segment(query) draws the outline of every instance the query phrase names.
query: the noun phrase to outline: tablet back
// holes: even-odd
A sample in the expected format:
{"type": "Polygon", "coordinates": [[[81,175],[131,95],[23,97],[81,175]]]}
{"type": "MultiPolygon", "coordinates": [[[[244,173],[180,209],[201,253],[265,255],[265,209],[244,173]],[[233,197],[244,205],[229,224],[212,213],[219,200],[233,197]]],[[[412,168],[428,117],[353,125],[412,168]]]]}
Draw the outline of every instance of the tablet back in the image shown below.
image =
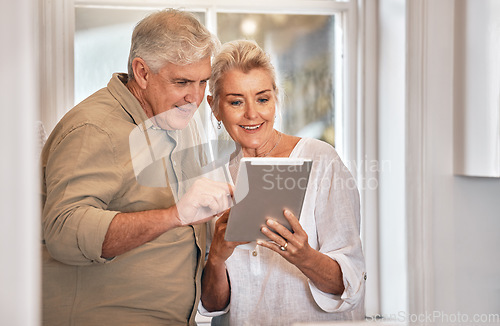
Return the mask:
{"type": "Polygon", "coordinates": [[[259,231],[269,217],[274,219],[292,231],[291,227],[283,214],[283,209],[289,209],[299,219],[312,165],[312,160],[304,159],[276,158],[243,158],[240,163],[234,196],[236,204],[231,209],[225,236],[226,241],[254,241],[258,239],[268,239],[259,231]]]}

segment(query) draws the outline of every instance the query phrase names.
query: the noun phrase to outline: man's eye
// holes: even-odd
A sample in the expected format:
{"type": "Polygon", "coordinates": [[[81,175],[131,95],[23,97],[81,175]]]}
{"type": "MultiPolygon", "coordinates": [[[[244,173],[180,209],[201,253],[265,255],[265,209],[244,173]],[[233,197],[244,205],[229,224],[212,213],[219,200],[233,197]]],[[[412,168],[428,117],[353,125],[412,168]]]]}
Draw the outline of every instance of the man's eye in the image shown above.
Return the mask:
{"type": "Polygon", "coordinates": [[[176,84],[179,85],[186,85],[187,83],[187,81],[177,81],[176,84]]]}
{"type": "Polygon", "coordinates": [[[207,80],[202,80],[200,83],[200,84],[205,85],[207,82],[207,80]]]}

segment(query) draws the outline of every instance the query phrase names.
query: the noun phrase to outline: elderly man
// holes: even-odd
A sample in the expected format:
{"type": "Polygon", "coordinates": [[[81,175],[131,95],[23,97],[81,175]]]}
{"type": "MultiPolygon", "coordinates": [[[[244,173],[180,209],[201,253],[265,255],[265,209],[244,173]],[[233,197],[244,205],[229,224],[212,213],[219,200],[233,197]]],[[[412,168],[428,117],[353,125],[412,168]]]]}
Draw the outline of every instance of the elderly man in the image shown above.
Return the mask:
{"type": "Polygon", "coordinates": [[[43,248],[43,325],[193,325],[200,292],[200,278],[205,250],[206,221],[229,207],[231,188],[226,183],[188,177],[198,174],[196,160],[202,160],[202,155],[192,156],[192,151],[179,149],[194,148],[199,140],[192,117],[202,100],[207,82],[211,74],[210,60],[219,42],[190,13],[174,10],[156,12],[142,20],[136,27],[133,34],[127,74],[114,74],[106,88],[101,89],[69,111],[53,130],[42,152],[43,248]]]}

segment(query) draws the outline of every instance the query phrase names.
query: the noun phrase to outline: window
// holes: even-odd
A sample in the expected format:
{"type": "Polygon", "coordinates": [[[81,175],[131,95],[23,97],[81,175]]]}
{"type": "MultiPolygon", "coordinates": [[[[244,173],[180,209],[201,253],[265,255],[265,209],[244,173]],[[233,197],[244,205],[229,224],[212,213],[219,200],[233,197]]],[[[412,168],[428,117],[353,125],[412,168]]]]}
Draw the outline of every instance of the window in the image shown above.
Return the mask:
{"type": "MultiPolygon", "coordinates": [[[[130,47],[130,41],[133,29],[138,21],[153,11],[146,9],[121,9],[117,8],[77,6],[75,10],[74,64],[75,94],[75,105],[99,89],[106,86],[114,72],[127,72],[127,64],[130,47]]],[[[195,13],[202,23],[205,19],[204,13],[195,13]]]]}
{"type": "MultiPolygon", "coordinates": [[[[144,2],[129,0],[74,0],[74,22],[70,20],[64,22],[70,28],[74,27],[74,73],[68,70],[63,77],[74,80],[74,89],[66,90],[68,94],[74,94],[74,103],[67,103],[68,109],[107,84],[113,72],[126,72],[131,33],[136,23],[150,12],[167,7],[175,7],[191,11],[223,42],[242,38],[255,40],[270,56],[276,69],[280,90],[283,97],[276,127],[286,133],[322,139],[334,145],[337,151],[358,181],[361,197],[362,211],[371,211],[364,207],[377,190],[367,192],[363,182],[366,172],[359,168],[357,161],[368,160],[363,142],[373,135],[365,129],[363,103],[356,101],[363,91],[358,85],[364,77],[357,73],[358,65],[363,66],[362,54],[358,53],[358,22],[358,6],[362,6],[358,0],[278,0],[274,1],[256,0],[250,4],[241,0],[213,0],[205,1],[187,0],[177,4],[160,0],[144,2]]],[[[367,231],[363,236],[364,244],[376,249],[376,235],[367,231]]],[[[211,114],[205,102],[199,108],[203,120],[208,124],[211,114]]],[[[368,267],[369,259],[367,255],[367,268],[372,282],[376,282],[377,262],[368,267]]],[[[367,299],[367,309],[370,301],[378,301],[376,288],[367,299]]],[[[65,49],[68,60],[72,60],[71,49],[65,49]]],[[[52,32],[58,43],[58,32],[55,28],[52,32]]]]}
{"type": "MultiPolygon", "coordinates": [[[[356,127],[356,67],[357,63],[356,38],[350,37],[355,31],[356,0],[339,1],[325,0],[256,1],[249,5],[242,1],[211,0],[204,3],[190,5],[191,1],[186,1],[179,6],[192,12],[223,42],[238,39],[254,39],[270,56],[275,68],[282,99],[275,127],[286,133],[321,139],[333,144],[356,178],[357,171],[348,163],[356,161],[356,127]]],[[[75,0],[74,64],[75,104],[106,85],[113,72],[126,72],[131,34],[136,23],[150,12],[167,7],[177,7],[171,4],[151,6],[151,2],[143,5],[136,1],[105,1],[75,0]]],[[[198,110],[206,125],[211,124],[211,113],[205,100],[198,110]]]]}
{"type": "MultiPolygon", "coordinates": [[[[200,8],[183,4],[183,8],[192,11],[223,42],[239,39],[254,39],[270,56],[276,69],[282,100],[275,127],[286,133],[322,139],[336,146],[336,135],[342,132],[342,125],[339,121],[345,108],[344,95],[344,67],[343,56],[345,44],[344,40],[345,16],[348,5],[347,1],[292,1],[281,7],[264,3],[250,8],[236,2],[230,6],[216,4],[221,1],[214,1],[215,5],[200,8]]],[[[127,6],[127,1],[122,1],[119,6],[114,3],[97,5],[82,1],[76,1],[75,12],[74,56],[74,99],[75,105],[107,84],[113,72],[126,72],[131,33],[136,23],[149,13],[164,7],[141,6],[136,3],[127,6]]],[[[201,115],[205,123],[209,123],[210,113],[205,102],[200,108],[201,115]]]]}
{"type": "Polygon", "coordinates": [[[280,91],[285,94],[281,105],[279,126],[284,133],[317,138],[334,144],[334,120],[335,116],[334,99],[336,91],[333,84],[335,69],[335,15],[298,15],[276,14],[234,13],[217,13],[217,26],[218,36],[222,43],[237,39],[253,39],[269,54],[277,73],[277,78],[280,85],[280,91]]]}
{"type": "MultiPolygon", "coordinates": [[[[178,7],[194,12],[207,27],[224,41],[233,38],[255,38],[264,49],[272,55],[281,81],[281,89],[286,95],[278,128],[286,132],[297,133],[315,130],[314,135],[324,134],[334,141],[337,151],[358,182],[361,197],[362,231],[368,275],[371,288],[367,287],[366,306],[368,312],[372,314],[380,313],[379,300],[378,211],[378,188],[370,189],[367,185],[367,180],[378,179],[377,173],[365,168],[365,163],[378,161],[377,132],[379,118],[377,114],[377,68],[379,64],[377,55],[379,2],[361,0],[255,0],[251,2],[240,0],[185,0],[177,2],[164,0],[139,1],[135,0],[73,0],[69,1],[44,1],[41,6],[40,66],[41,72],[41,118],[49,133],[56,123],[73,105],[107,84],[113,72],[126,71],[129,41],[134,24],[149,12],[167,7],[178,7]],[[326,30],[330,33],[328,44],[319,43],[322,47],[320,52],[330,51],[329,71],[316,72],[314,64],[307,65],[303,56],[313,54],[317,48],[301,54],[302,47],[289,47],[290,51],[285,53],[275,52],[283,49],[277,44],[285,41],[289,44],[314,41],[305,38],[313,38],[326,30]],[[330,76],[327,83],[310,85],[306,81],[299,90],[307,94],[301,97],[295,94],[298,82],[313,80],[320,74],[330,76]],[[314,89],[313,97],[331,91],[328,104],[305,103],[300,101],[320,101],[310,99],[308,90],[314,89]],[[329,123],[326,128],[315,127],[314,122],[319,120],[319,124],[329,123]],[[248,23],[242,29],[242,23],[251,19],[257,21],[248,23]],[[319,112],[308,114],[311,107],[319,112]],[[291,35],[281,34],[286,28],[291,35]],[[280,27],[281,21],[285,21],[287,26],[280,27]],[[305,36],[303,29],[308,29],[310,33],[305,36]],[[261,32],[271,30],[271,36],[261,32]],[[281,62],[286,59],[291,59],[291,63],[281,62]],[[331,137],[331,125],[335,133],[331,137]],[[317,109],[325,106],[328,110],[317,109]],[[247,31],[255,30],[253,35],[247,31]],[[265,39],[279,40],[272,42],[265,39]]],[[[200,110],[207,118],[211,113],[202,106],[200,110]]]]}

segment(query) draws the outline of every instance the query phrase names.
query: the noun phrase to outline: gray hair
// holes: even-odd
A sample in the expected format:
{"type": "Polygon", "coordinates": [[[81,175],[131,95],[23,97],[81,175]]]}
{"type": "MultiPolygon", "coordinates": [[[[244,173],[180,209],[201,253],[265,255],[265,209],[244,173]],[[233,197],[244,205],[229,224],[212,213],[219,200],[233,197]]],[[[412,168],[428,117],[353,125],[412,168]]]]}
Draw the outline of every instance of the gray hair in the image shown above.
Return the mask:
{"type": "Polygon", "coordinates": [[[277,102],[279,102],[277,85],[275,71],[269,56],[260,48],[256,42],[247,40],[235,40],[224,44],[214,59],[212,66],[212,75],[209,84],[209,90],[212,95],[212,107],[215,113],[217,113],[221,88],[221,80],[225,73],[233,69],[238,69],[245,73],[253,69],[264,69],[271,77],[273,89],[275,92],[277,102]]]}
{"type": "Polygon", "coordinates": [[[169,9],[153,13],[141,20],[134,29],[132,36],[130,52],[128,63],[128,76],[129,80],[134,79],[132,64],[133,60],[138,57],[143,59],[151,70],[156,74],[166,63],[172,63],[178,65],[185,65],[197,62],[205,58],[214,55],[220,44],[219,40],[204,27],[192,13],[173,9],[169,9]]]}

